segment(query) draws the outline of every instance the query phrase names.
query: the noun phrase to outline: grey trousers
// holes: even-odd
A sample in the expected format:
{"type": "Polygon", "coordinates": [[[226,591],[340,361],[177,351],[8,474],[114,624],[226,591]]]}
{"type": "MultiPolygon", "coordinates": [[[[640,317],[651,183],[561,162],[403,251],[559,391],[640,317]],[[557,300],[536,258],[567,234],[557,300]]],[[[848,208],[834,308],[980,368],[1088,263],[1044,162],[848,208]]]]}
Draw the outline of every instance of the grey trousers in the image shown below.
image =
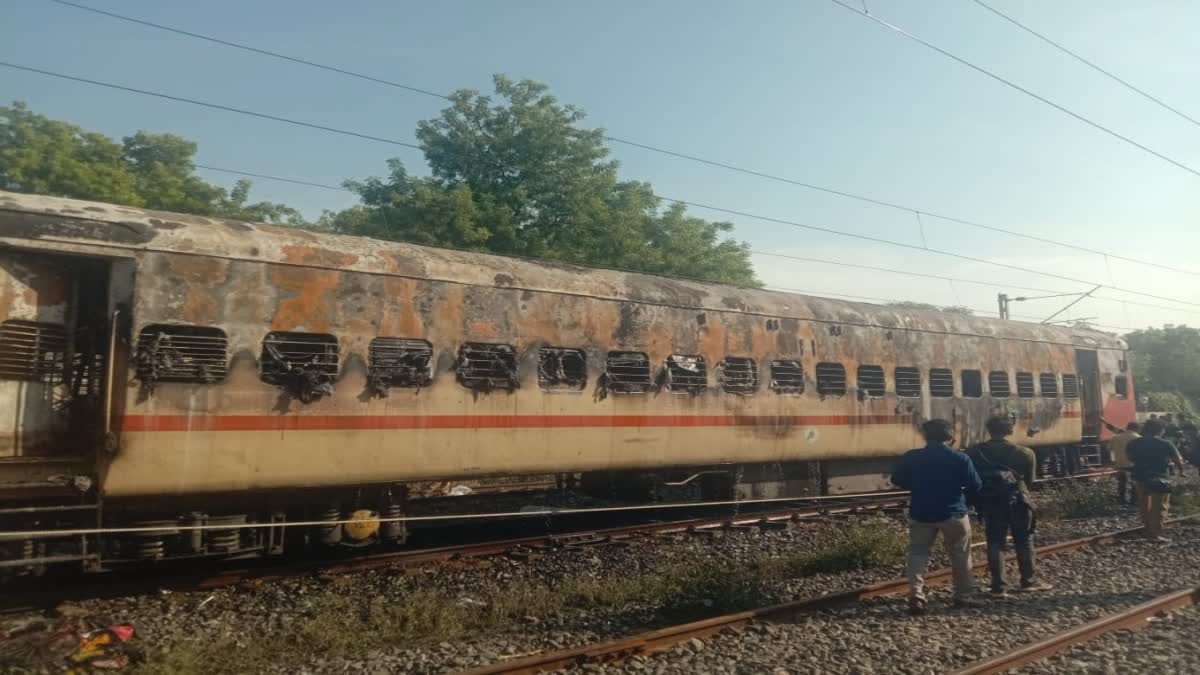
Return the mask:
{"type": "Polygon", "coordinates": [[[945,548],[951,560],[955,598],[967,598],[974,592],[974,580],[970,555],[971,525],[966,514],[935,523],[928,523],[910,520],[910,531],[908,557],[908,576],[910,584],[910,597],[923,602],[926,598],[924,577],[933,545],[939,533],[943,535],[945,548]]]}

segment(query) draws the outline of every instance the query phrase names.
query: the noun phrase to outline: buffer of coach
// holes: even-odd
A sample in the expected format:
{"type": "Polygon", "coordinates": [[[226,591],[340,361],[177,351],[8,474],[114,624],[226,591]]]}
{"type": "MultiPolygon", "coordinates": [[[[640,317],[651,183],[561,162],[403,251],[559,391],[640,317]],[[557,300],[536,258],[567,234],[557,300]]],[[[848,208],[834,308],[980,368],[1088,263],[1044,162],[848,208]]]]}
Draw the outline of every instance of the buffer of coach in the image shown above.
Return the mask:
{"type": "Polygon", "coordinates": [[[920,444],[918,426],[932,417],[952,420],[961,444],[981,440],[985,418],[1010,414],[1022,443],[1037,449],[1043,472],[1068,473],[1101,463],[1102,417],[1119,425],[1134,418],[1132,373],[1123,341],[1097,331],[892,308],[775,292],[0,191],[0,533],[0,570],[36,571],[57,562],[97,569],[129,562],[271,554],[296,545],[357,546],[403,542],[406,488],[427,481],[547,474],[579,476],[580,489],[615,500],[751,499],[885,490],[893,457],[920,444]]]}

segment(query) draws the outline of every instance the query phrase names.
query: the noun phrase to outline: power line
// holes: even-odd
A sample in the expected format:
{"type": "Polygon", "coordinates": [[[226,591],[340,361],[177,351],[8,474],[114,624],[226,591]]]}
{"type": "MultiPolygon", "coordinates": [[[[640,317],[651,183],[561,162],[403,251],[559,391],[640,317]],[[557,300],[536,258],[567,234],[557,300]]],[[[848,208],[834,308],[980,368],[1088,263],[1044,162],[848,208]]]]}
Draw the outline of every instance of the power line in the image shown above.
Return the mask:
{"type": "Polygon", "coordinates": [[[352,190],[342,187],[334,186],[302,180],[285,178],[263,174],[223,168],[200,164],[193,164],[196,168],[257,178],[314,187],[330,190],[348,192],[352,194],[357,194],[352,190]]]}
{"type": "MultiPolygon", "coordinates": [[[[684,160],[808,189],[862,202],[913,213],[919,217],[923,214],[947,221],[1042,243],[1049,244],[1097,255],[1102,255],[1128,262],[1194,276],[1200,276],[1200,272],[1126,256],[1109,253],[1086,247],[957,217],[819,185],[672,150],[615,136],[604,135],[605,140],[684,160]]],[[[412,92],[443,100],[452,100],[449,96],[426,89],[248,45],[115,13],[66,0],[49,0],[57,4],[221,45],[412,92]]]]}
{"type": "MultiPolygon", "coordinates": [[[[674,198],[652,193],[660,199],[706,210],[733,215],[866,241],[937,254],[958,259],[1089,285],[1099,285],[1119,292],[1200,307],[1200,303],[1147,293],[1049,272],[989,260],[943,250],[923,247],[892,240],[782,219],[674,198]]],[[[303,122],[280,117],[202,101],[88,79],[0,61],[0,65],[28,72],[180,102],[252,116],[390,144],[420,149],[417,145],[337,128],[303,122]]]]}
{"type": "Polygon", "coordinates": [[[99,86],[179,102],[245,115],[293,125],[395,145],[421,150],[420,146],[410,143],[342,129],[282,117],[204,101],[85,78],[65,74],[7,62],[0,61],[0,66],[56,78],[99,86]]]}
{"type": "Polygon", "coordinates": [[[1195,176],[1200,177],[1199,171],[1167,155],[1152,149],[1124,135],[1067,108],[1020,85],[935,45],[905,30],[874,15],[865,13],[839,0],[829,0],[834,4],[899,34],[921,45],[1026,95],[1071,117],[1179,168],[1195,176]]]}
{"type": "Polygon", "coordinates": [[[995,8],[980,0],[972,0],[977,4],[996,15],[1055,48],[1103,75],[1196,126],[1200,126],[1200,122],[1177,108],[1172,106],[1093,62],[995,8]]]}

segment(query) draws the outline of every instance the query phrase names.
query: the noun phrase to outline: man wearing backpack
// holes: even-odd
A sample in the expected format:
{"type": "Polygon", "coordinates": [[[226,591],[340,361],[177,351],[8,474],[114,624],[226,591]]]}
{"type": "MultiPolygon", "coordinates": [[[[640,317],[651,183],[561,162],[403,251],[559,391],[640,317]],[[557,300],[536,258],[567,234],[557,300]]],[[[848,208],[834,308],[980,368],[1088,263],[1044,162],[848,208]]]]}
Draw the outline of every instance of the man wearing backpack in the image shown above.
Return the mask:
{"type": "Polygon", "coordinates": [[[1031,449],[1013,444],[1006,438],[1013,434],[1013,424],[1009,417],[998,416],[987,419],[986,426],[991,439],[972,448],[967,452],[980,476],[982,487],[973,502],[985,525],[988,566],[991,578],[990,593],[1001,596],[1006,593],[1004,553],[1008,534],[1011,530],[1021,578],[1020,591],[1049,590],[1051,586],[1036,580],[1032,535],[1034,530],[1035,516],[1030,490],[1035,476],[1036,456],[1031,449]]]}

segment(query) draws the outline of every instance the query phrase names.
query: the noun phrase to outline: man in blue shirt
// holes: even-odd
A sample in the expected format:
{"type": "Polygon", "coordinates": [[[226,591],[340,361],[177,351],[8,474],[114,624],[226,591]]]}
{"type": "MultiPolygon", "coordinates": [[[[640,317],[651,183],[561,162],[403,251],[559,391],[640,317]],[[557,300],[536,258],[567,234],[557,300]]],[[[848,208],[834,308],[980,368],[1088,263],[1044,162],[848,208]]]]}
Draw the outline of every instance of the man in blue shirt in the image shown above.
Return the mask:
{"type": "Polygon", "coordinates": [[[970,556],[971,528],[964,495],[973,495],[981,489],[981,481],[970,458],[966,455],[947,446],[953,440],[952,425],[945,420],[933,419],[921,426],[927,447],[909,451],[898,460],[891,479],[894,484],[910,491],[910,536],[908,556],[908,575],[910,583],[909,611],[914,614],[925,614],[927,604],[924,577],[933,544],[939,532],[944,538],[944,546],[951,560],[955,605],[961,607],[976,606],[973,599],[974,581],[970,556]]]}

